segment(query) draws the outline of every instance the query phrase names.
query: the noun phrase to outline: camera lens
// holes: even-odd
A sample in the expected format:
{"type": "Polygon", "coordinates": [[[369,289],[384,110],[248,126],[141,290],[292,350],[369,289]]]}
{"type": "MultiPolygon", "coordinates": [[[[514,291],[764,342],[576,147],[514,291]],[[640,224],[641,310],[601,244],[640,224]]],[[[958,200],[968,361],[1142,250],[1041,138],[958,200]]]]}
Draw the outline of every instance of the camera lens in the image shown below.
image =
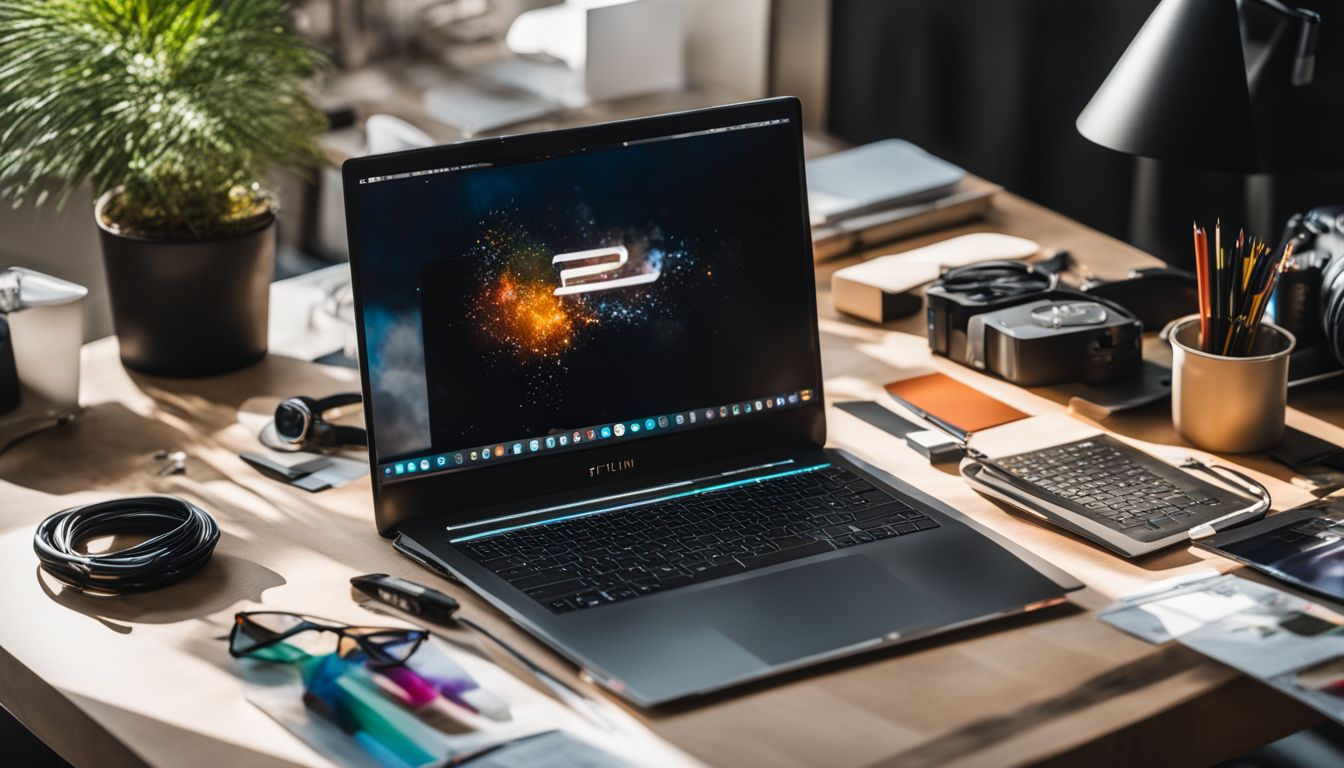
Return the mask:
{"type": "Polygon", "coordinates": [[[1107,313],[1105,307],[1093,302],[1060,302],[1041,307],[1031,312],[1031,319],[1036,325],[1047,328],[1073,327],[1099,325],[1107,321],[1107,313]]]}
{"type": "Polygon", "coordinates": [[[283,403],[277,410],[275,416],[275,426],[277,434],[288,441],[297,441],[303,437],[306,419],[303,409],[291,403],[283,403]]]}

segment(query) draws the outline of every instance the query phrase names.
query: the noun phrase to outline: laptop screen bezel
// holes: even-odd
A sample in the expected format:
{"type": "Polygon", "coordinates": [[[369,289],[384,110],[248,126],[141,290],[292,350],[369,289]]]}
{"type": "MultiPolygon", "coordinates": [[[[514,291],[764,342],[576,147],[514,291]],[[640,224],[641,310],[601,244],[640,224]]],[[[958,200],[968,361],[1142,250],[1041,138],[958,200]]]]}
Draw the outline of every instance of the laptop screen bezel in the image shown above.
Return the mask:
{"type": "Polygon", "coordinates": [[[798,190],[797,215],[802,235],[794,254],[779,254],[792,269],[802,270],[809,288],[796,310],[810,314],[810,337],[799,342],[808,344],[813,371],[799,376],[800,386],[811,386],[817,396],[803,405],[736,422],[635,440],[595,444],[591,449],[534,457],[526,461],[425,476],[413,480],[380,485],[376,474],[371,477],[377,528],[384,535],[394,535],[399,524],[428,516],[443,516],[454,525],[489,518],[510,510],[526,508],[529,500],[592,496],[672,478],[740,459],[819,447],[825,443],[824,405],[814,276],[803,159],[800,103],[794,97],[784,97],[741,104],[536,133],[500,137],[346,160],[342,168],[360,367],[371,472],[378,472],[377,427],[369,397],[371,391],[364,323],[364,298],[360,283],[362,218],[358,202],[360,179],[479,162],[538,160],[600,146],[787,117],[795,135],[798,190]],[[619,475],[589,471],[608,464],[624,468],[619,475]]]}

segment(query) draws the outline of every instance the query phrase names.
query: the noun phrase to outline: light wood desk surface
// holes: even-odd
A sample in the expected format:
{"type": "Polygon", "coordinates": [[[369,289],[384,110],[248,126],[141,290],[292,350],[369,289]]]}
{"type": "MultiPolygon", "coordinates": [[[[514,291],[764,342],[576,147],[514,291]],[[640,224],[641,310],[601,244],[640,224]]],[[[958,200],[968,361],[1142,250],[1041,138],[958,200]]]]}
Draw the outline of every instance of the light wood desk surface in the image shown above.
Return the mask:
{"type": "MultiPolygon", "coordinates": [[[[320,395],[359,387],[355,373],[274,356],[244,371],[204,380],[166,380],[129,374],[119,365],[114,341],[107,338],[84,349],[83,417],[70,426],[30,439],[0,459],[0,703],[75,765],[325,765],[322,759],[244,699],[221,637],[234,611],[261,605],[367,623],[372,618],[352,603],[346,581],[357,573],[381,571],[433,583],[461,599],[467,611],[579,685],[573,670],[460,587],[446,584],[399,556],[374,532],[368,480],[313,495],[265,479],[237,457],[258,444],[236,418],[242,404],[258,396],[320,395]],[[37,521],[74,503],[145,491],[190,497],[216,515],[224,533],[213,560],[201,573],[166,590],[118,599],[93,599],[61,589],[39,574],[30,543],[37,521]],[[185,450],[191,458],[186,476],[155,478],[151,453],[162,448],[185,450]]],[[[1317,721],[1315,714],[1263,686],[1179,647],[1153,647],[1098,622],[1093,612],[1114,597],[1157,580],[1204,567],[1229,568],[1231,564],[1182,548],[1138,562],[1126,562],[1070,536],[1006,512],[975,494],[949,469],[932,467],[894,439],[832,408],[829,439],[920,487],[1066,570],[1088,585],[1064,606],[798,673],[682,707],[640,715],[664,738],[707,763],[726,766],[1003,765],[1053,761],[1091,765],[1200,765],[1234,755],[1317,721]]],[[[824,370],[830,400],[842,400],[915,370],[940,369],[1031,413],[1062,412],[1060,403],[929,356],[921,340],[837,318],[829,300],[829,273],[842,262],[818,267],[824,370]]],[[[971,230],[1003,231],[1069,250],[1096,274],[1113,277],[1151,261],[1146,255],[1005,192],[987,220],[904,243],[907,247],[971,230]]],[[[1292,393],[1289,424],[1344,444],[1344,401],[1337,383],[1292,393]]],[[[1102,426],[1154,444],[1180,445],[1163,405],[1109,420],[1102,426]]],[[[1259,458],[1236,461],[1271,488],[1277,510],[1309,500],[1277,466],[1259,458]]]]}

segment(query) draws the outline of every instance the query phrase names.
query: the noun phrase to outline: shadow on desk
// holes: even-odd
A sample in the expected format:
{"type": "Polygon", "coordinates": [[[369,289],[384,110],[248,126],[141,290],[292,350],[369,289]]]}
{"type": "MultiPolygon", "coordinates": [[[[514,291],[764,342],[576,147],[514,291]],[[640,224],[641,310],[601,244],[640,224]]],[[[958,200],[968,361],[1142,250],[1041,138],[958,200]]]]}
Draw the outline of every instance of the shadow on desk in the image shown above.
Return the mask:
{"type": "Polygon", "coordinates": [[[204,427],[213,432],[236,424],[239,407],[250,398],[261,395],[271,395],[281,398],[302,394],[315,397],[335,392],[360,390],[358,371],[350,368],[314,365],[310,362],[276,354],[268,354],[262,361],[237,371],[209,377],[177,379],[156,377],[128,370],[126,372],[133,384],[167,414],[204,427]]]}
{"type": "Polygon", "coordinates": [[[39,568],[35,570],[35,577],[44,593],[59,605],[94,619],[119,635],[132,633],[131,623],[168,624],[191,619],[202,619],[243,601],[260,602],[265,591],[286,584],[286,579],[275,571],[240,557],[217,551],[209,562],[189,579],[151,592],[122,595],[112,599],[87,595],[58,583],[39,568]]]}
{"type": "MultiPolygon", "coordinates": [[[[184,449],[198,439],[196,435],[169,422],[141,415],[116,402],[105,402],[84,409],[72,422],[25,440],[0,456],[0,475],[13,484],[54,495],[68,495],[96,488],[103,492],[131,494],[160,493],[163,479],[155,474],[160,465],[153,457],[154,451],[184,449]]],[[[190,470],[202,481],[227,480],[226,476],[203,462],[191,461],[190,470]]]]}
{"type": "Polygon", "coordinates": [[[1288,398],[1289,407],[1305,413],[1320,420],[1336,424],[1344,424],[1344,378],[1336,378],[1305,384],[1289,389],[1288,398]]]}

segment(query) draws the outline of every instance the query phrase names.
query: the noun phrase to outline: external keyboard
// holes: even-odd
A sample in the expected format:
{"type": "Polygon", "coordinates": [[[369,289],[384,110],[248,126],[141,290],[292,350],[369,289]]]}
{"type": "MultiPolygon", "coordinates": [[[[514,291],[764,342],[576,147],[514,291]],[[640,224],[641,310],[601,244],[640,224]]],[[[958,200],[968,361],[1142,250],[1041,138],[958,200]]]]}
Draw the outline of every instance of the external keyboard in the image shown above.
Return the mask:
{"type": "Polygon", "coordinates": [[[1227,494],[1159,460],[1107,436],[1098,436],[1067,444],[993,460],[992,465],[1008,473],[1035,495],[1049,499],[1058,505],[1132,538],[1149,541],[1182,532],[1225,513],[1237,505],[1227,494]]]}
{"type": "Polygon", "coordinates": [[[533,525],[457,544],[468,555],[556,613],[588,609],[885,538],[908,535],[938,527],[933,520],[845,468],[825,465],[811,470],[733,483],[728,487],[651,501],[645,504],[533,525]]]}

